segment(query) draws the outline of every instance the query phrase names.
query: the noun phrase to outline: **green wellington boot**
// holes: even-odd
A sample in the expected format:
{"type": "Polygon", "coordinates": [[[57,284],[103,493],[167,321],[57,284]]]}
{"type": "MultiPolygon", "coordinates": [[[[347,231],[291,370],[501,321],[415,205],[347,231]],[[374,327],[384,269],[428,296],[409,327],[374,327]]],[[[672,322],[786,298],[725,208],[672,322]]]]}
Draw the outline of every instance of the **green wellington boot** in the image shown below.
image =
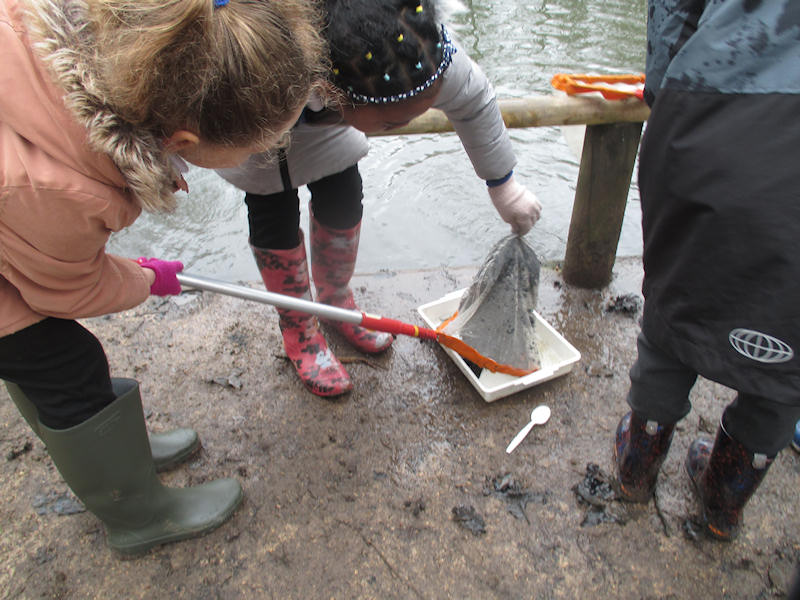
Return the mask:
{"type": "Polygon", "coordinates": [[[80,425],[64,430],[53,430],[39,423],[38,429],[52,459],[67,484],[88,509],[104,523],[109,546],[123,554],[138,554],[159,545],[202,535],[216,528],[228,519],[242,500],[241,484],[232,479],[222,479],[187,488],[169,488],[162,485],[156,474],[147,435],[138,387],[134,386],[101,411],[80,425]]]}
{"type": "MultiPolygon", "coordinates": [[[[149,438],[153,459],[157,472],[166,471],[185,461],[200,449],[200,442],[197,434],[194,430],[187,428],[180,428],[166,432],[150,434],[149,438]]],[[[10,382],[5,382],[9,395],[26,421],[36,434],[40,437],[39,428],[38,411],[18,385],[10,382]]],[[[132,379],[112,378],[112,385],[115,396],[119,397],[134,387],[138,388],[138,382],[132,379]]]]}

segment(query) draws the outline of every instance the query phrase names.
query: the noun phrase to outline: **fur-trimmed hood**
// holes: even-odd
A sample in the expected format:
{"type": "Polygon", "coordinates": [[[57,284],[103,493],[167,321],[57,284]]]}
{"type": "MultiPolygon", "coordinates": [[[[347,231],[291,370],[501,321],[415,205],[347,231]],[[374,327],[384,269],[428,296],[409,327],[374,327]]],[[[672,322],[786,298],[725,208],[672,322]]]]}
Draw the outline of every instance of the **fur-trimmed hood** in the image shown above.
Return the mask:
{"type": "Polygon", "coordinates": [[[0,337],[18,331],[46,317],[73,319],[102,315],[134,307],[148,297],[150,286],[143,269],[133,260],[104,252],[110,235],[133,224],[144,206],[156,210],[169,207],[172,200],[170,166],[153,137],[139,134],[105,108],[99,94],[92,92],[92,60],[82,53],[87,29],[81,25],[79,3],[42,4],[39,20],[51,33],[43,39],[43,50],[58,76],[55,80],[33,46],[25,12],[29,7],[16,0],[0,0],[0,46],[4,53],[0,70],[0,337]]]}
{"type": "Polygon", "coordinates": [[[65,91],[64,103],[79,124],[86,128],[89,148],[93,151],[107,155],[122,174],[126,186],[138,205],[149,211],[168,211],[174,209],[176,184],[180,177],[155,135],[125,121],[105,102],[97,81],[98,69],[93,51],[94,45],[87,19],[88,4],[82,0],[30,0],[30,11],[26,17],[35,49],[49,68],[56,84],[65,91]]]}

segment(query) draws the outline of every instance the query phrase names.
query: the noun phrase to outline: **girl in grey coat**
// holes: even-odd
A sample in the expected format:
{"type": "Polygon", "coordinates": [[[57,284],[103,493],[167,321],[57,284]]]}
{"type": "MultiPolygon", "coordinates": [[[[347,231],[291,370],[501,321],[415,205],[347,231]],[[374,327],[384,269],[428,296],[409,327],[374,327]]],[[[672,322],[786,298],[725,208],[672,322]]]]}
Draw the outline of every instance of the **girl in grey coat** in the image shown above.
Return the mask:
{"type": "MultiPolygon", "coordinates": [[[[326,99],[312,98],[291,134],[291,143],[279,153],[277,162],[257,154],[239,168],[218,170],[219,175],[244,191],[249,213],[250,243],[267,289],[276,292],[310,299],[309,275],[299,209],[298,186],[307,185],[311,193],[310,211],[311,269],[318,301],[350,309],[356,307],[349,285],[356,261],[362,213],[362,182],[356,163],[368,153],[366,134],[401,127],[432,106],[443,111],[454,126],[478,176],[486,181],[489,196],[501,217],[520,235],[525,234],[539,218],[541,206],[534,194],[514,180],[513,171],[516,161],[492,88],[480,69],[453,40],[438,20],[431,0],[326,0],[326,33],[331,55],[331,91],[326,99]]],[[[352,388],[348,374],[329,349],[315,318],[292,311],[278,310],[284,346],[302,381],[314,394],[336,397],[352,388]]],[[[376,354],[389,348],[393,337],[348,324],[330,323],[359,351],[376,354]]]]}

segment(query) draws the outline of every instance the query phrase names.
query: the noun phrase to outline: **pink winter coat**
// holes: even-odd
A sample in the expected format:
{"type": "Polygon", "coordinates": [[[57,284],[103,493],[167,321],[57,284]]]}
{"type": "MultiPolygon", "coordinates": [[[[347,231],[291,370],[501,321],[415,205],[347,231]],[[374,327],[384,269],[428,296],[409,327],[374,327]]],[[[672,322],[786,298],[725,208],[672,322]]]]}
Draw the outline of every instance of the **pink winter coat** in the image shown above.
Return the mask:
{"type": "Polygon", "coordinates": [[[149,296],[149,286],[141,269],[134,261],[104,253],[109,234],[132,224],[141,212],[125,176],[106,154],[90,150],[88,131],[65,105],[65,92],[33,49],[22,18],[23,7],[18,0],[0,0],[0,195],[0,336],[5,336],[35,323],[48,316],[69,319],[95,316],[131,308],[149,296]]]}

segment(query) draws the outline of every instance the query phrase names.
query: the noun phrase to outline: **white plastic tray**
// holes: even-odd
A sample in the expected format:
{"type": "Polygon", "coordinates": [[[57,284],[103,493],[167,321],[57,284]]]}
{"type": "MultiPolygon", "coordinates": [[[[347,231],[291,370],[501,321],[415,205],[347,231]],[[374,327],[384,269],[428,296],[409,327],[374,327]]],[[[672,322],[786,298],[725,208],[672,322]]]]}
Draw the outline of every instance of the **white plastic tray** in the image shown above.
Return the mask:
{"type": "MultiPolygon", "coordinates": [[[[537,321],[536,334],[541,360],[541,368],[533,373],[520,377],[491,372],[483,368],[478,377],[460,355],[448,348],[443,347],[444,351],[449,355],[486,402],[491,402],[568,373],[574,364],[580,360],[580,353],[562,336],[534,310],[537,321]]],[[[435,329],[458,309],[459,302],[466,289],[462,289],[448,294],[438,300],[419,306],[417,310],[428,326],[435,329]]]]}

